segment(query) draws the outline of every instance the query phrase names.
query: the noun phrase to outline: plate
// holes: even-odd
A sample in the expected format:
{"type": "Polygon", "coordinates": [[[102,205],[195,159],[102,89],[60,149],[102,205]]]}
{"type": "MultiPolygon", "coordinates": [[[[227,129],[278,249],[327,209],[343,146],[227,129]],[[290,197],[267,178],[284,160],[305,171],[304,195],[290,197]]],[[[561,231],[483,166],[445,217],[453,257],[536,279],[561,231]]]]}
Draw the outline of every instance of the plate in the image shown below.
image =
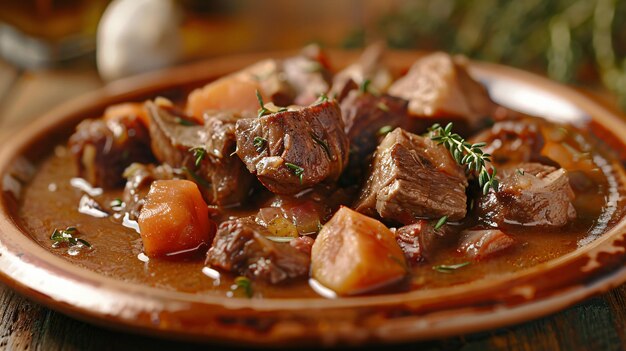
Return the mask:
{"type": "MultiPolygon", "coordinates": [[[[183,86],[199,86],[211,80],[267,57],[281,57],[291,54],[282,52],[228,57],[206,61],[112,83],[102,89],[58,107],[6,142],[0,152],[0,176],[2,187],[0,206],[0,280],[20,293],[53,309],[82,320],[107,327],[170,338],[254,346],[344,345],[398,342],[440,338],[515,324],[552,313],[626,282],[626,219],[622,218],[612,229],[591,243],[563,256],[516,273],[446,288],[383,295],[330,299],[235,299],[200,296],[128,283],[100,275],[73,265],[37,244],[18,224],[17,211],[21,185],[34,171],[33,165],[52,151],[55,144],[66,138],[81,119],[98,116],[109,104],[152,97],[164,93],[181,94],[183,86]]],[[[584,123],[626,160],[626,124],[623,117],[575,90],[529,73],[495,64],[471,62],[470,73],[486,85],[496,102],[530,114],[573,123],[584,123]]],[[[407,68],[421,54],[416,52],[389,52],[386,59],[393,69],[399,72],[407,68]]],[[[355,60],[359,53],[331,51],[328,56],[334,65],[341,67],[355,60]]],[[[624,185],[624,174],[617,174],[624,185]]]]}

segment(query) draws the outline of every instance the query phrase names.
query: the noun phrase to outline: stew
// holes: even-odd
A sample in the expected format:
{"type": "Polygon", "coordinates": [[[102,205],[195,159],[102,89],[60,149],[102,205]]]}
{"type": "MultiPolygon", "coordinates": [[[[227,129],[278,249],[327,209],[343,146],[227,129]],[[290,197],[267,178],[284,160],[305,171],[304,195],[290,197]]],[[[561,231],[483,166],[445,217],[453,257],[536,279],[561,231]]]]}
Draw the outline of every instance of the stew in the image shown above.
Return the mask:
{"type": "Polygon", "coordinates": [[[174,101],[159,97],[143,102],[130,102],[109,107],[100,118],[81,121],[70,138],[43,161],[21,198],[20,213],[24,225],[40,244],[77,265],[117,279],[170,290],[242,298],[341,296],[376,294],[443,287],[514,273],[566,254],[600,236],[620,218],[623,201],[622,167],[616,156],[593,135],[578,126],[559,124],[513,111],[493,103],[486,88],[468,74],[466,59],[439,52],[419,58],[402,77],[395,77],[383,63],[383,48],[371,47],[353,64],[335,73],[321,50],[309,47],[293,58],[264,60],[192,91],[186,98],[174,101]]]}

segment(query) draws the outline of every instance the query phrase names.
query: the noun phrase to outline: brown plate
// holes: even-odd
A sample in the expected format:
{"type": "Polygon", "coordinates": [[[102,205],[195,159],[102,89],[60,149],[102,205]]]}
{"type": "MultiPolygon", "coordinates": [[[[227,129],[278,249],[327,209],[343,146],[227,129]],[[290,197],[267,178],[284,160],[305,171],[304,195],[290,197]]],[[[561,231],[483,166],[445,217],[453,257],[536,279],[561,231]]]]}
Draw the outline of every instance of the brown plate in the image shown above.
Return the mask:
{"type": "MultiPolygon", "coordinates": [[[[31,166],[50,153],[54,145],[68,136],[74,125],[83,118],[98,116],[108,104],[154,96],[165,92],[175,94],[181,86],[198,85],[266,57],[284,56],[284,53],[230,57],[208,61],[114,83],[101,90],[60,106],[5,143],[0,153],[0,176],[3,191],[0,206],[0,279],[17,291],[49,307],[80,319],[105,326],[172,338],[220,342],[242,345],[316,345],[359,344],[367,342],[392,342],[439,338],[514,324],[557,311],[591,296],[608,290],[626,281],[626,221],[623,217],[611,230],[589,244],[559,258],[513,274],[452,287],[375,296],[334,299],[235,299],[199,296],[128,283],[100,275],[73,265],[37,244],[17,223],[17,200],[21,185],[34,170],[31,166]]],[[[625,159],[626,152],[626,124],[620,116],[574,90],[529,73],[493,64],[471,63],[471,73],[488,86],[496,102],[533,114],[572,122],[591,121],[588,125],[625,159]]],[[[388,55],[389,64],[398,71],[408,67],[419,53],[393,52],[388,55]]],[[[357,53],[331,52],[331,61],[339,67],[354,60],[357,53]]],[[[625,174],[616,174],[624,185],[625,174]]]]}

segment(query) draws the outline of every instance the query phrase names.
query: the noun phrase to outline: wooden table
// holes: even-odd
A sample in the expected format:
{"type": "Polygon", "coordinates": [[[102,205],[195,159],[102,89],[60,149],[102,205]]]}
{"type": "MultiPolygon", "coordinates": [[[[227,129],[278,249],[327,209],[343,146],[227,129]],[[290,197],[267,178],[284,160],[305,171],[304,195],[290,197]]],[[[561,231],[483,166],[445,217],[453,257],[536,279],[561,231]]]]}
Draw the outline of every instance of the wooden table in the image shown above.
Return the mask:
{"type": "MultiPolygon", "coordinates": [[[[386,350],[557,350],[626,350],[626,284],[614,290],[551,316],[517,326],[443,340],[387,347],[386,350]]],[[[65,316],[21,297],[0,283],[0,349],[19,350],[134,350],[214,349],[218,348],[205,345],[184,344],[118,332],[90,325],[65,316]]],[[[81,93],[98,88],[103,84],[93,69],[82,67],[55,71],[21,72],[0,61],[0,144],[12,133],[53,106],[81,93]]]]}

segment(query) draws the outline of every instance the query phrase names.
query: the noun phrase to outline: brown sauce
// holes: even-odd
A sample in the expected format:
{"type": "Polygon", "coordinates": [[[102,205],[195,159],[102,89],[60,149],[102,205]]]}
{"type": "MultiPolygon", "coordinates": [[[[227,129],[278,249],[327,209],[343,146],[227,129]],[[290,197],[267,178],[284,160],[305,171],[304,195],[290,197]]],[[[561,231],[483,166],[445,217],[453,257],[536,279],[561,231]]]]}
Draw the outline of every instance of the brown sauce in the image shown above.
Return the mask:
{"type": "MultiPolygon", "coordinates": [[[[69,156],[65,153],[48,156],[39,166],[39,170],[25,190],[21,199],[19,215],[25,228],[39,244],[74,264],[115,279],[167,290],[186,292],[202,295],[232,296],[233,274],[221,273],[217,280],[204,273],[204,255],[182,259],[147,259],[142,254],[140,235],[132,229],[120,225],[120,221],[112,218],[98,218],[78,212],[78,203],[84,192],[69,184],[75,175],[69,156]],[[52,248],[50,237],[53,228],[63,228],[74,225],[80,232],[82,237],[91,243],[93,250],[84,250],[76,255],[69,255],[67,248],[52,248]]],[[[592,240],[608,229],[619,217],[625,201],[619,199],[621,184],[618,170],[612,168],[611,163],[606,163],[598,172],[603,180],[595,193],[578,197],[575,205],[579,215],[574,223],[550,232],[534,229],[521,228],[506,232],[516,239],[517,244],[514,248],[496,257],[468,265],[449,274],[432,269],[436,265],[461,263],[467,261],[454,247],[446,248],[435,253],[431,262],[414,267],[411,280],[395,289],[425,289],[448,286],[510,274],[556,258],[575,250],[579,245],[592,240]]],[[[255,297],[319,297],[305,279],[286,284],[272,285],[255,282],[255,297]]],[[[96,197],[99,202],[106,203],[122,196],[122,189],[115,191],[108,191],[96,197]]],[[[225,215],[241,216],[247,214],[245,210],[233,209],[225,215]]]]}

